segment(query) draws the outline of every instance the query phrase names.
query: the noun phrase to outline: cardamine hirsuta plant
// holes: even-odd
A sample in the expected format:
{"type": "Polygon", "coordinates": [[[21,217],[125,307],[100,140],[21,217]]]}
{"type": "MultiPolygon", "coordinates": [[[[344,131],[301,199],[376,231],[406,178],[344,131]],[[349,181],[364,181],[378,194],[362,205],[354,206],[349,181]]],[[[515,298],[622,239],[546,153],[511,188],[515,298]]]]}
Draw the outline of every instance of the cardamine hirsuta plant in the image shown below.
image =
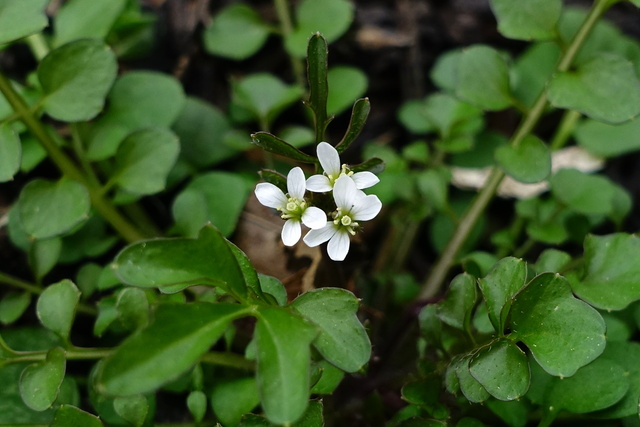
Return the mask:
{"type": "MultiPolygon", "coordinates": [[[[640,241],[636,235],[637,194],[615,169],[640,149],[640,42],[607,19],[624,15],[640,17],[639,0],[593,0],[580,9],[560,0],[489,0],[499,39],[434,53],[430,68],[407,73],[422,79],[393,106],[379,98],[376,71],[353,56],[357,44],[366,58],[404,50],[419,59],[419,31],[412,40],[355,18],[378,6],[347,0],[250,2],[166,2],[166,8],[135,0],[0,0],[0,399],[0,426],[344,426],[639,426],[640,376],[640,241]],[[148,61],[164,28],[179,29],[174,69],[148,61]],[[213,64],[215,96],[192,82],[201,63],[213,64]],[[386,113],[369,116],[373,107],[386,104],[386,113]]],[[[398,7],[421,29],[424,7],[407,1],[398,7]]],[[[432,12],[439,2],[424,2],[432,12]]]]}

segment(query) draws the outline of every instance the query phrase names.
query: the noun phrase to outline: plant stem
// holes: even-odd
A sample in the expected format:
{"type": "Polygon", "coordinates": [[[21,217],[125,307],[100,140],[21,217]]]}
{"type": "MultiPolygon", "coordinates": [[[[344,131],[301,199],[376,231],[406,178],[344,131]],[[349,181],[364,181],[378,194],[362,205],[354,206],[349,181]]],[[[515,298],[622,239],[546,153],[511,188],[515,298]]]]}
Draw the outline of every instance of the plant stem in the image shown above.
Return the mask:
{"type": "MultiPolygon", "coordinates": [[[[460,249],[468,237],[471,230],[494,196],[497,189],[505,175],[500,169],[494,167],[484,187],[476,197],[455,230],[453,235],[440,257],[434,265],[431,272],[423,284],[419,299],[428,299],[439,292],[460,249]]],[[[575,35],[566,51],[557,65],[557,71],[562,72],[567,71],[598,20],[611,4],[610,0],[596,0],[584,22],[575,35]]],[[[544,89],[538,97],[532,108],[524,117],[510,141],[511,146],[517,147],[526,136],[532,133],[548,105],[548,100],[544,89]]]]}
{"type": "Polygon", "coordinates": [[[8,79],[0,72],[0,91],[30,131],[38,140],[61,172],[69,178],[79,182],[85,186],[89,194],[93,206],[127,242],[134,242],[148,237],[143,234],[127,220],[103,194],[101,189],[91,182],[77,165],[61,150],[43,125],[33,114],[24,100],[15,90],[8,79]]]}
{"type": "MultiPolygon", "coordinates": [[[[0,282],[5,284],[22,290],[36,295],[40,295],[45,288],[39,286],[14,277],[0,271],[0,282]]],[[[76,308],[77,311],[86,314],[94,316],[98,314],[97,310],[93,306],[82,303],[79,303],[76,308]]]]}
{"type": "Polygon", "coordinates": [[[549,145],[551,150],[554,151],[559,149],[563,147],[567,142],[571,136],[574,129],[582,114],[574,110],[567,110],[564,114],[558,127],[549,145]]]}
{"type": "MultiPolygon", "coordinates": [[[[287,0],[274,0],[274,4],[280,25],[283,38],[287,36],[293,32],[293,25],[287,2],[287,0]]],[[[296,83],[297,83],[304,87],[304,64],[300,59],[290,55],[290,59],[296,83]]]]}

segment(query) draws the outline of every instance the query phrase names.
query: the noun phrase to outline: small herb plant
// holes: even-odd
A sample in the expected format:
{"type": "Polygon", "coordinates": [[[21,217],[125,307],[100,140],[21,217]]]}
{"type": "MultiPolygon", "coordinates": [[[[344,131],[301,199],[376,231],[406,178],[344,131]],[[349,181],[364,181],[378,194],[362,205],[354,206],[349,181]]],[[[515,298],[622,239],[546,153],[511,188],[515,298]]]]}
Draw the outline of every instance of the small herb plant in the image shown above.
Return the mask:
{"type": "Polygon", "coordinates": [[[356,64],[329,66],[329,43],[346,43],[344,35],[354,25],[355,5],[346,0],[273,1],[273,23],[247,1],[215,9],[201,30],[191,27],[208,59],[246,67],[226,81],[227,101],[215,105],[188,91],[179,66],[171,74],[137,68],[154,43],[157,16],[134,0],[0,0],[0,177],[10,209],[1,217],[9,255],[0,267],[0,425],[103,426],[195,425],[200,426],[338,425],[457,426],[639,425],[640,240],[628,229],[635,202],[629,190],[601,172],[607,161],[640,150],[640,44],[603,18],[610,7],[637,13],[638,0],[594,0],[588,10],[569,7],[559,0],[490,0],[499,33],[520,47],[506,51],[484,43],[447,51],[438,57],[428,77],[437,90],[421,99],[405,99],[397,112],[398,141],[363,133],[372,106],[365,96],[370,75],[356,64]],[[270,224],[274,241],[239,239],[250,209],[270,224]],[[296,264],[301,254],[312,261],[290,277],[269,275],[256,262],[296,264]],[[265,54],[274,61],[285,58],[278,74],[253,67],[253,58],[265,54]],[[514,126],[495,126],[496,118],[507,119],[514,126]]]}

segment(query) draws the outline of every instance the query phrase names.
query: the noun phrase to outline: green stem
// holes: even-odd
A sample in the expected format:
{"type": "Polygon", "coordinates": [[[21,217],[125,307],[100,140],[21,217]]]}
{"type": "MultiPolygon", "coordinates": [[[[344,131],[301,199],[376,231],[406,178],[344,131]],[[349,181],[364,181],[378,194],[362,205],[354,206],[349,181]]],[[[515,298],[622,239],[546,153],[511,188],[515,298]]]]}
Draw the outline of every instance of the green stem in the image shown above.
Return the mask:
{"type": "Polygon", "coordinates": [[[134,242],[149,237],[144,235],[133,226],[115,207],[111,202],[104,197],[101,188],[97,187],[86,177],[82,171],[58,146],[42,124],[29,109],[25,101],[15,90],[8,79],[0,72],[0,91],[31,132],[38,140],[61,172],[67,177],[83,184],[87,189],[93,206],[127,242],[134,242]]]}
{"type": "MultiPolygon", "coordinates": [[[[95,360],[104,358],[110,355],[115,350],[108,348],[83,348],[73,347],[65,350],[65,356],[67,360],[95,360]]],[[[12,356],[2,361],[4,364],[21,363],[29,363],[42,361],[46,360],[48,350],[41,351],[17,352],[12,352],[12,356]]]]}
{"type": "MultiPolygon", "coordinates": [[[[290,35],[293,31],[293,24],[287,1],[288,0],[274,0],[274,4],[280,25],[281,32],[283,37],[290,35]]],[[[290,55],[290,59],[294,75],[296,82],[302,86],[304,86],[304,64],[300,59],[290,55]]]]}
{"type": "MultiPolygon", "coordinates": [[[[8,285],[36,295],[40,295],[45,288],[39,286],[14,277],[0,271],[0,283],[8,285]]],[[[76,308],[77,311],[86,314],[94,316],[98,314],[97,310],[93,306],[83,303],[79,303],[76,308]]]]}
{"type": "Polygon", "coordinates": [[[566,110],[562,118],[558,128],[555,133],[550,143],[550,149],[553,151],[557,150],[563,147],[567,142],[570,138],[576,125],[581,117],[581,113],[577,111],[573,110],[566,110]]]}
{"type": "MultiPolygon", "coordinates": [[[[494,168],[486,184],[474,200],[455,230],[453,235],[423,285],[419,298],[426,299],[438,293],[460,249],[468,237],[471,230],[494,196],[498,187],[505,175],[500,169],[494,168]]],[[[575,58],[580,48],[584,43],[598,20],[611,4],[610,0],[596,0],[584,22],[574,37],[571,43],[559,62],[557,68],[559,72],[567,71],[575,58]]],[[[542,91],[531,109],[521,122],[509,143],[513,146],[518,146],[526,136],[532,133],[547,107],[548,103],[546,92],[542,91]]]]}

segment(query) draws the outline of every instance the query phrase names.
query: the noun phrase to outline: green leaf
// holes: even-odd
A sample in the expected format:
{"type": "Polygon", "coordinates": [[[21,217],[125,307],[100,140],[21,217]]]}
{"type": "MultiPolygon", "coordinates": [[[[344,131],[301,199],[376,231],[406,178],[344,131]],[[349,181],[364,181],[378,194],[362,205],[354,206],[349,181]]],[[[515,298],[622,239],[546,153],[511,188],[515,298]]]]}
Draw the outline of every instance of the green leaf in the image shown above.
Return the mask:
{"type": "Polygon", "coordinates": [[[337,66],[330,69],[327,76],[329,89],[327,100],[327,111],[329,115],[335,115],[339,114],[352,105],[355,100],[363,95],[367,89],[368,81],[366,74],[358,68],[347,66],[337,66]]]}
{"type": "Polygon", "coordinates": [[[117,277],[125,284],[142,287],[157,287],[161,288],[176,285],[204,284],[220,286],[240,297],[246,297],[247,291],[243,274],[230,247],[222,235],[213,226],[209,225],[202,228],[197,239],[181,238],[165,238],[151,240],[130,245],[117,255],[113,268],[117,277]]]}
{"type": "Polygon", "coordinates": [[[556,25],[560,16],[562,8],[562,0],[532,0],[521,4],[515,3],[509,0],[492,0],[491,5],[498,22],[498,31],[504,36],[508,38],[531,41],[533,39],[548,39],[556,37],[556,25]]]}
{"type": "MultiPolygon", "coordinates": [[[[171,128],[178,136],[180,140],[180,158],[185,160],[197,168],[203,168],[228,159],[241,151],[240,148],[231,145],[226,142],[225,136],[231,128],[229,121],[220,110],[202,100],[196,98],[188,97],[182,111],[171,128]]],[[[248,135],[244,134],[246,148],[250,147],[248,135]]]]}
{"type": "Polygon", "coordinates": [[[539,256],[536,262],[533,266],[533,268],[536,273],[553,272],[560,272],[572,259],[571,255],[565,252],[551,248],[543,251],[539,256]]]}
{"type": "Polygon", "coordinates": [[[504,332],[505,325],[512,302],[512,298],[524,287],[527,275],[526,263],[521,259],[510,257],[501,259],[497,264],[496,263],[485,277],[479,280],[479,286],[487,306],[489,317],[495,329],[501,334],[504,332]]]}
{"type": "Polygon", "coordinates": [[[604,236],[588,235],[584,242],[584,251],[585,273],[582,280],[572,281],[571,285],[576,295],[598,308],[609,310],[621,310],[640,298],[640,265],[636,262],[640,254],[640,240],[637,236],[623,233],[616,233],[604,236]]]}
{"type": "Polygon", "coordinates": [[[110,296],[102,299],[97,304],[98,314],[93,327],[93,334],[98,337],[101,337],[111,324],[119,317],[116,308],[116,296],[110,296]]]}
{"type": "Polygon", "coordinates": [[[238,425],[243,415],[252,411],[260,402],[260,397],[257,382],[254,377],[246,377],[215,381],[212,389],[210,397],[212,408],[216,416],[223,425],[238,425]]]}
{"type": "Polygon", "coordinates": [[[125,137],[134,131],[153,127],[166,128],[173,124],[183,109],[185,102],[185,96],[181,85],[174,77],[156,72],[144,71],[133,71],[125,74],[118,78],[108,96],[108,110],[90,130],[87,154],[91,160],[103,160],[116,154],[119,145],[125,137]]]}
{"type": "Polygon", "coordinates": [[[470,356],[466,356],[453,363],[453,368],[459,384],[461,391],[470,402],[479,403],[489,399],[490,395],[487,391],[471,374],[469,368],[470,356]]]}
{"type": "Polygon", "coordinates": [[[141,328],[147,325],[149,321],[149,302],[146,294],[142,289],[136,288],[124,288],[119,292],[115,306],[118,317],[125,329],[133,331],[141,328]]]}
{"type": "Polygon", "coordinates": [[[307,50],[307,75],[309,87],[309,97],[307,104],[312,110],[314,114],[314,125],[316,138],[315,142],[319,144],[324,138],[325,129],[328,123],[327,114],[328,90],[328,65],[327,58],[328,54],[327,41],[320,33],[315,33],[309,40],[307,50]]]}
{"type": "Polygon", "coordinates": [[[315,157],[313,157],[301,151],[284,141],[267,132],[258,132],[251,135],[252,143],[262,148],[267,151],[287,157],[294,160],[306,163],[315,163],[316,161],[315,157]]]}
{"type": "Polygon", "coordinates": [[[19,293],[10,291],[4,294],[0,300],[0,323],[4,324],[4,325],[12,323],[19,319],[29,306],[31,299],[31,294],[28,292],[23,292],[19,293]]]}
{"type": "Polygon", "coordinates": [[[321,3],[313,0],[304,0],[298,4],[296,12],[296,21],[297,25],[294,31],[285,37],[285,47],[291,55],[302,58],[306,54],[307,42],[311,34],[321,33],[328,43],[333,42],[346,32],[353,20],[354,14],[354,6],[349,2],[345,0],[323,0],[321,3]]]}
{"type": "Polygon", "coordinates": [[[141,195],[154,194],[165,189],[167,177],[177,158],[179,150],[179,143],[176,135],[166,129],[146,129],[137,131],[129,135],[120,145],[116,154],[116,168],[113,174],[113,182],[128,192],[141,195]]]}
{"type": "Polygon", "coordinates": [[[272,123],[282,111],[300,99],[303,93],[303,89],[295,85],[287,85],[278,78],[268,73],[258,73],[247,76],[232,83],[232,102],[247,110],[258,122],[272,123]]]}
{"type": "Polygon", "coordinates": [[[249,193],[249,189],[244,179],[236,174],[225,172],[209,172],[209,173],[195,177],[176,198],[172,207],[172,211],[177,228],[184,236],[196,236],[201,228],[210,221],[224,236],[230,236],[236,227],[249,193]]]}
{"type": "Polygon", "coordinates": [[[266,294],[272,295],[279,306],[286,306],[288,297],[286,289],[280,280],[274,277],[262,274],[258,274],[260,286],[262,291],[266,294]]]}
{"type": "Polygon", "coordinates": [[[9,123],[2,123],[0,126],[0,182],[5,182],[10,181],[20,168],[22,156],[22,147],[18,136],[11,127],[9,123]]]}
{"type": "Polygon", "coordinates": [[[258,13],[248,6],[243,4],[231,4],[219,12],[211,21],[203,33],[204,47],[208,53],[236,60],[247,59],[258,51],[264,44],[270,32],[269,28],[263,22],[258,13]]]}
{"type": "Polygon", "coordinates": [[[43,411],[51,407],[58,395],[62,381],[64,378],[66,365],[65,352],[61,347],[54,347],[47,353],[46,360],[27,366],[23,371],[20,377],[19,387],[21,396],[25,404],[32,409],[38,411],[43,411]]]}
{"type": "Polygon", "coordinates": [[[23,0],[19,1],[9,0],[0,0],[0,44],[7,43],[40,31],[47,26],[48,21],[45,10],[49,0],[23,0]]]}
{"type": "Polygon", "coordinates": [[[104,39],[107,35],[118,17],[122,12],[126,4],[126,0],[115,0],[104,2],[89,0],[75,0],[64,3],[56,15],[54,22],[54,39],[53,46],[57,47],[69,42],[79,39],[91,38],[104,39]]]}
{"type": "Polygon", "coordinates": [[[640,138],[637,137],[640,132],[640,120],[634,120],[621,124],[613,125],[592,120],[584,120],[579,122],[574,131],[574,135],[578,143],[592,153],[598,156],[609,157],[614,157],[631,152],[640,150],[640,138]]]}
{"type": "Polygon", "coordinates": [[[507,339],[501,339],[482,348],[474,354],[469,363],[469,370],[471,374],[491,395],[500,400],[507,401],[518,399],[526,393],[529,387],[530,379],[529,363],[525,354],[519,347],[507,339]]]}
{"type": "Polygon", "coordinates": [[[29,264],[37,280],[40,281],[58,262],[62,247],[62,240],[59,238],[50,238],[52,239],[37,240],[32,243],[29,249],[29,264]]]}
{"type": "Polygon", "coordinates": [[[598,175],[592,175],[573,169],[561,169],[550,178],[550,185],[553,195],[559,200],[573,210],[580,213],[589,214],[608,214],[612,212],[614,208],[614,198],[616,194],[615,184],[605,177],[598,175]]]}
{"type": "Polygon", "coordinates": [[[36,313],[42,325],[54,332],[67,341],[68,339],[75,315],[76,310],[80,297],[80,293],[76,286],[70,281],[66,279],[46,287],[37,300],[36,313]]]}
{"type": "Polygon", "coordinates": [[[194,419],[195,422],[198,423],[202,422],[207,410],[207,398],[204,392],[199,390],[195,390],[190,392],[187,398],[187,406],[194,419]]]}
{"type": "Polygon", "coordinates": [[[88,192],[81,183],[63,178],[56,182],[47,181],[42,179],[34,179],[24,186],[19,197],[18,213],[20,222],[25,232],[33,239],[45,239],[61,235],[68,232],[88,218],[91,203],[88,192]]]}
{"type": "Polygon", "coordinates": [[[464,273],[456,276],[452,281],[450,285],[449,291],[445,299],[437,304],[437,314],[441,321],[455,328],[463,330],[469,325],[470,318],[476,301],[476,286],[474,278],[470,275],[464,273]]]}
{"type": "Polygon", "coordinates": [[[511,77],[513,95],[524,105],[530,108],[545,88],[547,83],[551,76],[556,70],[556,66],[561,53],[558,44],[554,42],[541,42],[533,44],[518,57],[511,68],[510,79],[511,77]]]}
{"type": "Polygon", "coordinates": [[[53,427],[103,427],[103,424],[99,418],[78,408],[71,405],[65,405],[67,404],[59,406],[55,414],[54,419],[50,426],[53,427]]]}
{"type": "Polygon", "coordinates": [[[610,360],[603,358],[599,358],[578,370],[575,375],[568,378],[553,380],[545,398],[548,407],[552,407],[555,412],[563,409],[573,413],[585,413],[595,411],[609,407],[622,399],[629,387],[625,371],[621,366],[610,360]]]}
{"type": "Polygon", "coordinates": [[[621,123],[632,119],[640,113],[640,82],[632,65],[626,58],[612,54],[601,53],[580,65],[577,70],[555,74],[549,83],[548,90],[549,101],[556,107],[576,110],[594,119],[611,123],[621,123]]]}
{"type": "Polygon", "coordinates": [[[311,393],[314,394],[332,394],[345,376],[345,372],[331,364],[325,360],[322,360],[315,365],[320,372],[320,377],[316,383],[312,386],[311,393]]]}
{"type": "Polygon", "coordinates": [[[551,152],[542,140],[533,135],[527,135],[518,146],[507,145],[496,148],[495,157],[497,163],[505,172],[509,176],[518,181],[525,183],[536,183],[545,180],[551,172],[551,152]]]}
{"type": "Polygon", "coordinates": [[[317,329],[308,322],[284,309],[272,307],[260,307],[257,314],[258,320],[255,330],[255,337],[257,344],[257,378],[262,407],[267,417],[271,422],[279,424],[292,423],[301,417],[308,405],[310,381],[310,344],[317,334],[317,329]]]}
{"type": "Polygon", "coordinates": [[[482,109],[443,93],[435,93],[422,100],[410,101],[404,104],[399,111],[399,120],[412,132],[418,134],[437,132],[441,138],[447,139],[454,135],[473,134],[480,130],[482,126],[482,109]]]}
{"type": "Polygon", "coordinates": [[[222,335],[233,320],[248,313],[246,307],[235,304],[214,304],[204,303],[182,304],[167,304],[158,305],[152,325],[136,333],[123,342],[111,355],[106,358],[98,374],[97,385],[98,391],[119,396],[126,396],[149,392],[178,377],[194,365],[199,359],[222,335]]]}
{"type": "Polygon", "coordinates": [[[512,104],[510,89],[508,64],[502,54],[490,47],[482,45],[476,45],[462,50],[457,66],[456,95],[468,102],[484,109],[493,111],[505,109],[512,104]]]}
{"type": "Polygon", "coordinates": [[[622,418],[638,414],[638,397],[640,394],[640,368],[636,362],[640,356],[640,345],[636,342],[628,342],[624,341],[620,342],[608,341],[606,349],[600,359],[604,359],[609,360],[617,364],[624,369],[624,373],[625,379],[620,381],[622,383],[628,382],[629,388],[624,397],[613,405],[597,413],[597,417],[602,418],[622,418]]]}
{"type": "Polygon", "coordinates": [[[113,406],[116,413],[130,425],[136,427],[141,427],[144,423],[149,411],[149,404],[146,397],[143,395],[139,394],[137,395],[122,397],[116,397],[113,402],[113,406]]]}
{"type": "Polygon", "coordinates": [[[76,122],[89,120],[99,114],[103,108],[106,96],[116,77],[117,69],[117,64],[115,56],[108,46],[97,40],[91,39],[85,39],[72,42],[62,46],[50,52],[39,64],[37,73],[45,95],[43,102],[43,107],[46,113],[58,120],[70,122],[76,122]]]}
{"type": "Polygon", "coordinates": [[[368,361],[371,355],[371,345],[368,335],[356,315],[359,306],[358,299],[351,293],[345,290],[337,288],[321,288],[304,293],[296,298],[291,305],[296,311],[319,327],[320,332],[313,343],[315,347],[325,359],[337,367],[347,372],[356,372],[368,361]]]}
{"type": "Polygon", "coordinates": [[[510,326],[517,339],[525,343],[543,369],[552,375],[566,377],[571,376],[580,368],[593,360],[601,354],[605,346],[605,323],[597,311],[582,301],[572,296],[571,289],[563,277],[552,273],[543,273],[532,280],[515,297],[510,311],[511,319],[510,326]]]}

